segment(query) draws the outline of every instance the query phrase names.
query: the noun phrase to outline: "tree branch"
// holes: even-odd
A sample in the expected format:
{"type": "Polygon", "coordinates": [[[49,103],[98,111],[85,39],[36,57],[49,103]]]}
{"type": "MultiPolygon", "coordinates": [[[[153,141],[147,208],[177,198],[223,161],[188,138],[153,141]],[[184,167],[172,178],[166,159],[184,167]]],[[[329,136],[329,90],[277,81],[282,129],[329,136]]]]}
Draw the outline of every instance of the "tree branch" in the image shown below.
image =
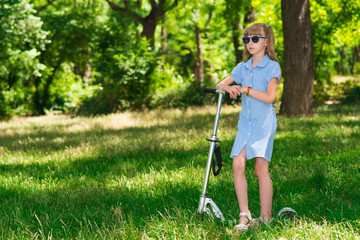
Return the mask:
{"type": "Polygon", "coordinates": [[[176,7],[178,4],[178,0],[175,0],[172,6],[170,7],[172,8],[176,7]]]}
{"type": "MultiPolygon", "coordinates": [[[[325,35],[325,36],[329,36],[338,20],[340,17],[342,12],[339,12],[337,16],[335,18],[331,25],[328,29],[325,35]]],[[[324,38],[321,44],[320,51],[319,55],[317,57],[316,55],[315,66],[314,68],[315,70],[316,71],[319,61],[322,55],[323,49],[325,42],[325,40],[328,38],[324,38]]]]}
{"type": "MultiPolygon", "coordinates": [[[[111,9],[115,11],[126,12],[128,11],[128,8],[127,7],[123,8],[118,5],[114,3],[109,1],[110,0],[106,0],[108,3],[111,9]]],[[[127,2],[125,1],[124,1],[125,3],[127,2]]],[[[127,4],[124,5],[127,6],[127,4]]]]}
{"type": "MultiPolygon", "coordinates": [[[[166,12],[174,8],[178,5],[178,0],[175,0],[172,4],[172,5],[165,9],[164,6],[167,0],[160,0],[159,3],[159,9],[164,12],[166,12]]],[[[149,1],[153,1],[155,0],[151,0],[149,1]]]]}
{"type": "Polygon", "coordinates": [[[158,6],[157,5],[155,0],[150,0],[150,2],[153,10],[154,9],[158,6]]]}
{"type": "Polygon", "coordinates": [[[126,0],[124,0],[124,3],[125,7],[121,7],[118,5],[108,0],[106,0],[111,8],[112,10],[127,13],[131,15],[137,19],[138,21],[142,23],[144,20],[145,19],[138,14],[134,12],[129,10],[128,3],[128,1],[126,0]]]}
{"type": "MultiPolygon", "coordinates": [[[[175,0],[171,6],[170,5],[169,9],[166,9],[166,11],[170,10],[174,8],[178,5],[178,0],[175,0]]],[[[161,0],[162,3],[163,1],[162,5],[163,4],[167,1],[165,0],[161,0]]]]}
{"type": "Polygon", "coordinates": [[[54,0],[51,0],[47,2],[48,3],[38,9],[34,15],[37,16],[41,11],[45,10],[48,6],[53,4],[54,0]]]}

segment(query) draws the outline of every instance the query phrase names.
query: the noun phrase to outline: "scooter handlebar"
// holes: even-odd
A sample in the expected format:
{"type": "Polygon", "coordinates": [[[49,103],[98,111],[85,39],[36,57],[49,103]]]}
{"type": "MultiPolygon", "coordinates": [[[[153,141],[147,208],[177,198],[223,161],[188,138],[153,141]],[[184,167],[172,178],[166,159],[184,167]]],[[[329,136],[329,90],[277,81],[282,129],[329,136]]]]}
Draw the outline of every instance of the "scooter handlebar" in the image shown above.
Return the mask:
{"type": "Polygon", "coordinates": [[[203,92],[208,93],[210,93],[215,94],[217,89],[207,88],[203,88],[203,92]]]}
{"type": "Polygon", "coordinates": [[[203,92],[208,93],[213,93],[211,94],[219,93],[223,93],[228,97],[230,97],[229,93],[226,92],[221,90],[209,88],[203,88],[203,92]]]}

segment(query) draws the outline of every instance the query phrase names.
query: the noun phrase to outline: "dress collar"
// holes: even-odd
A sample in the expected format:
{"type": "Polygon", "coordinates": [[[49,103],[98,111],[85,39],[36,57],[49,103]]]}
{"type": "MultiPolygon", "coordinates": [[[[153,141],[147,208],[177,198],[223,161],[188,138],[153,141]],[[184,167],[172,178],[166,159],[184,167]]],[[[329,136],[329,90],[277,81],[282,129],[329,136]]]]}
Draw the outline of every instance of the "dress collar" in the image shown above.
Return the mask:
{"type": "MultiPolygon", "coordinates": [[[[256,67],[265,67],[266,65],[270,60],[267,54],[265,54],[265,55],[262,59],[258,64],[256,67]]],[[[252,65],[253,57],[251,57],[246,63],[246,67],[251,70],[252,70],[252,65]]]]}

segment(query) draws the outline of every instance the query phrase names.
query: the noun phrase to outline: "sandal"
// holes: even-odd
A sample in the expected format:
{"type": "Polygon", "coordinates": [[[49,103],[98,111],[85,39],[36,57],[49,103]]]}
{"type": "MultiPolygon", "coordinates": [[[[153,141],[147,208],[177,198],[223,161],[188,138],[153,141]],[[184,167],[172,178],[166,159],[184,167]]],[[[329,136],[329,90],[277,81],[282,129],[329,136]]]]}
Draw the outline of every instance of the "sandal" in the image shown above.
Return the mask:
{"type": "Polygon", "coordinates": [[[250,224],[253,220],[251,216],[251,215],[250,211],[249,213],[241,212],[239,216],[241,218],[243,216],[245,216],[248,220],[249,221],[245,224],[246,223],[240,223],[234,226],[234,230],[241,231],[247,231],[250,224]]]}
{"type": "Polygon", "coordinates": [[[271,219],[271,221],[267,221],[264,219],[260,217],[255,219],[254,219],[251,225],[258,226],[260,226],[260,224],[265,225],[269,225],[273,222],[274,218],[271,219]]]}

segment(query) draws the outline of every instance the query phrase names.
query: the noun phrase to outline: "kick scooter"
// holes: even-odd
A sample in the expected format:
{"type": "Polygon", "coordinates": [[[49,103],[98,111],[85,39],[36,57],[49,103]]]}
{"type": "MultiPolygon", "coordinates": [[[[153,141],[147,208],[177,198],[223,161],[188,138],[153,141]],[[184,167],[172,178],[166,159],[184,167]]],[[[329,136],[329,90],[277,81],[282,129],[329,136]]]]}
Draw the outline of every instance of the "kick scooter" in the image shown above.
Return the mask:
{"type": "MultiPolygon", "coordinates": [[[[221,152],[220,147],[215,144],[221,141],[217,137],[217,133],[220,115],[221,107],[224,95],[229,96],[229,94],[221,90],[215,89],[205,88],[202,90],[206,93],[218,94],[218,100],[217,109],[212,136],[210,139],[205,139],[210,142],[207,164],[206,165],[205,175],[198,208],[197,213],[201,216],[205,214],[209,215],[212,219],[216,218],[220,219],[223,223],[227,222],[224,217],[222,212],[216,204],[211,198],[207,196],[207,189],[209,181],[211,171],[211,167],[213,167],[213,172],[216,177],[219,174],[222,167],[222,163],[221,152]],[[213,158],[214,152],[216,157],[218,168],[215,172],[215,162],[213,158]]],[[[278,218],[284,218],[289,219],[294,217],[296,213],[295,210],[289,207],[286,207],[281,209],[277,215],[278,218]]],[[[234,222],[230,220],[229,222],[234,222]]]]}
{"type": "MultiPolygon", "coordinates": [[[[214,217],[218,218],[222,221],[225,221],[223,214],[219,208],[216,204],[211,198],[206,196],[207,192],[207,188],[209,180],[211,170],[211,166],[213,162],[213,157],[215,149],[217,149],[216,155],[219,168],[216,175],[220,172],[222,165],[221,155],[220,148],[216,148],[216,143],[221,141],[217,137],[217,133],[220,115],[221,107],[224,94],[230,95],[229,94],[221,90],[206,88],[202,89],[206,93],[219,93],[218,99],[217,110],[214,124],[213,133],[211,138],[206,140],[211,142],[209,150],[208,157],[205,174],[203,185],[200,197],[200,200],[198,208],[198,214],[201,215],[204,213],[208,214],[210,217],[214,218],[214,217]]],[[[214,173],[215,176],[215,170],[214,173]]]]}

